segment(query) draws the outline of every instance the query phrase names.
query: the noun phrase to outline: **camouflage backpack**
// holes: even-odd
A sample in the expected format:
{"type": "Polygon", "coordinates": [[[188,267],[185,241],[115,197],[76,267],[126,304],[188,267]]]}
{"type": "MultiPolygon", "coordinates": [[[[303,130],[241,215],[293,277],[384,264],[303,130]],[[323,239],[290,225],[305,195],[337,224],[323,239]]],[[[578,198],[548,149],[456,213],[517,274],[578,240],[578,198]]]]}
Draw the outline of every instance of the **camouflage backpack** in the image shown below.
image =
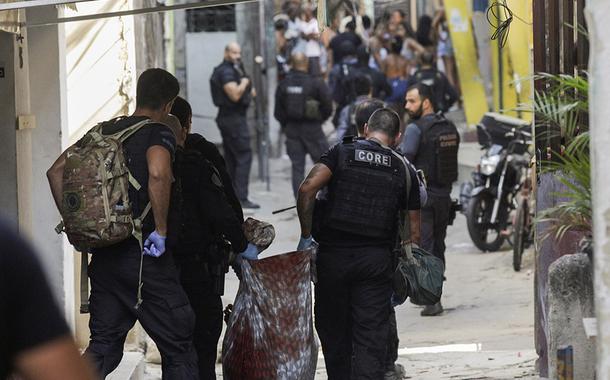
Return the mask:
{"type": "Polygon", "coordinates": [[[63,184],[61,214],[63,220],[56,229],[58,233],[65,231],[70,243],[82,252],[86,252],[91,248],[105,247],[122,241],[133,235],[141,243],[141,224],[151,207],[149,203],[138,218],[132,217],[132,206],[128,194],[130,184],[139,191],[141,186],[129,172],[122,146],[123,142],[151,121],[146,119],[116,133],[107,135],[102,134],[103,123],[96,125],[80,140],[66,151],[66,161],[63,176],[63,184]]]}

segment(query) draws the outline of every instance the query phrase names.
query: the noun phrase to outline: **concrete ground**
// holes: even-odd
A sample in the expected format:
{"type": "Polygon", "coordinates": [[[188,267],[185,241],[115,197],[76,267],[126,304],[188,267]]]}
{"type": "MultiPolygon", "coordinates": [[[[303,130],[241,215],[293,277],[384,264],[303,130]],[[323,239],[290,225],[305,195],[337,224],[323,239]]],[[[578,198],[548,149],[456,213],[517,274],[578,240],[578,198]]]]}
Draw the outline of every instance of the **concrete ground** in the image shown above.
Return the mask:
{"type": "MultiPolygon", "coordinates": [[[[397,308],[397,312],[400,346],[398,363],[404,366],[408,379],[535,379],[535,356],[533,338],[533,251],[525,252],[523,269],[517,273],[512,270],[512,250],[506,246],[502,252],[483,253],[474,247],[469,238],[464,217],[458,214],[454,226],[449,227],[447,241],[447,278],[442,302],[446,312],[436,317],[420,317],[421,308],[407,303],[397,308]]],[[[253,178],[251,185],[251,199],[262,206],[260,210],[245,214],[274,224],[276,231],[276,240],[260,257],[264,257],[294,250],[297,244],[300,232],[296,211],[292,210],[276,215],[270,214],[274,210],[291,206],[295,203],[290,186],[290,161],[286,158],[271,160],[271,179],[269,192],[265,183],[253,178]]],[[[480,157],[477,144],[462,144],[460,155],[460,181],[469,178],[469,173],[480,157]]],[[[238,287],[238,279],[231,273],[227,277],[224,304],[232,303],[238,287]]],[[[145,379],[160,379],[160,367],[150,364],[145,367],[145,379]]],[[[323,358],[320,354],[316,379],[326,379],[323,358]]],[[[220,363],[217,367],[218,378],[223,378],[220,363]]],[[[258,173],[254,167],[251,173],[258,173]]]]}

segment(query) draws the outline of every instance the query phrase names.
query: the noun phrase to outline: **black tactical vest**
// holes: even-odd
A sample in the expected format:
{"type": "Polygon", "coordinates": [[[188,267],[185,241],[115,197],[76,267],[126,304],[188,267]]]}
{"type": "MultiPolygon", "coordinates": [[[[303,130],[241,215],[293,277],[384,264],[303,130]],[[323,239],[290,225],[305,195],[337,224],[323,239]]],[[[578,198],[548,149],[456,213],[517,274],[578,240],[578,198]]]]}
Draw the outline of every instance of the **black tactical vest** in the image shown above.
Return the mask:
{"type": "Polygon", "coordinates": [[[251,101],[251,83],[247,88],[243,95],[237,102],[233,102],[226,93],[224,89],[224,86],[220,79],[223,72],[234,72],[236,81],[238,85],[240,81],[245,75],[239,67],[230,62],[224,60],[221,64],[215,67],[210,78],[210,87],[213,104],[218,107],[243,107],[247,108],[251,101]]]}
{"type": "Polygon", "coordinates": [[[401,201],[405,201],[405,169],[399,158],[393,154],[391,150],[369,140],[359,140],[349,141],[345,140],[339,148],[339,156],[338,167],[329,185],[329,199],[326,207],[323,226],[327,226],[333,229],[373,238],[392,239],[396,230],[397,217],[401,201]]]}
{"type": "Polygon", "coordinates": [[[421,117],[420,119],[414,122],[421,132],[421,139],[414,165],[423,171],[429,184],[444,186],[449,186],[458,179],[458,158],[457,158],[460,139],[457,129],[453,123],[440,115],[421,117]]]}
{"type": "Polygon", "coordinates": [[[282,101],[289,120],[295,120],[299,121],[307,118],[306,115],[306,103],[308,99],[312,98],[313,87],[312,84],[313,79],[308,74],[299,72],[291,71],[281,85],[282,87],[282,96],[280,101],[282,101]]]}

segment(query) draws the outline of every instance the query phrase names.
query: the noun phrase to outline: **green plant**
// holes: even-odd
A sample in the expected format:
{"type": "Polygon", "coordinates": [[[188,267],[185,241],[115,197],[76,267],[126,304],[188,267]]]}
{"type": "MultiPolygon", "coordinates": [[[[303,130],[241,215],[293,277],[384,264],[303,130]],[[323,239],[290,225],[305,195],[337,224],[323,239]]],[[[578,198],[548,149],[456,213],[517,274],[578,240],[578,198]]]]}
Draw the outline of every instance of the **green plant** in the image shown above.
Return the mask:
{"type": "Polygon", "coordinates": [[[536,222],[550,222],[547,231],[541,238],[543,240],[553,235],[557,240],[561,240],[568,231],[579,231],[591,236],[592,205],[591,196],[589,143],[588,120],[588,93],[589,85],[586,75],[555,75],[543,73],[536,76],[536,79],[543,80],[546,84],[546,92],[535,92],[533,108],[538,125],[545,125],[549,127],[549,138],[560,137],[562,141],[562,150],[553,154],[555,160],[541,163],[542,172],[554,174],[559,182],[564,185],[565,190],[553,194],[560,199],[557,204],[538,213],[536,222]]]}
{"type": "Polygon", "coordinates": [[[590,237],[592,229],[592,206],[590,172],[590,161],[588,151],[576,151],[570,152],[566,151],[556,161],[547,163],[545,171],[553,173],[561,184],[565,185],[565,190],[552,194],[560,199],[557,204],[538,213],[537,222],[550,222],[547,232],[540,238],[543,240],[550,236],[554,236],[556,240],[561,240],[568,231],[579,231],[590,237]]]}
{"type": "Polygon", "coordinates": [[[575,138],[584,132],[588,131],[588,95],[589,85],[586,75],[568,75],[562,74],[558,75],[543,73],[535,75],[534,79],[543,81],[546,85],[545,91],[536,91],[534,95],[533,110],[538,125],[548,125],[549,129],[548,136],[538,136],[547,138],[561,137],[564,145],[568,147],[575,138]]]}

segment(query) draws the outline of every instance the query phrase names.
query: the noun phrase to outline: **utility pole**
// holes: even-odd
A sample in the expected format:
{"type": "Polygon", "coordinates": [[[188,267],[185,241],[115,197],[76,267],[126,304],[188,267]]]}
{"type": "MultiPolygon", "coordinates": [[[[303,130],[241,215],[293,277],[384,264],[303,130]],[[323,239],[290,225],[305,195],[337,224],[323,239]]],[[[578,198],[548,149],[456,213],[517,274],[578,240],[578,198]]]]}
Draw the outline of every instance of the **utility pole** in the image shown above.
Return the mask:
{"type": "Polygon", "coordinates": [[[242,59],[246,72],[252,79],[257,95],[253,100],[254,116],[253,122],[257,148],[258,168],[258,174],[259,180],[267,182],[268,191],[270,187],[269,180],[269,134],[266,107],[268,95],[268,89],[264,79],[264,70],[266,62],[264,50],[266,43],[264,36],[264,28],[265,14],[264,1],[255,2],[236,5],[236,20],[238,41],[242,48],[242,59]]]}
{"type": "Polygon", "coordinates": [[[590,143],[593,217],[595,304],[597,321],[597,363],[596,378],[601,379],[610,379],[610,218],[610,199],[607,192],[610,187],[610,176],[608,176],[607,163],[609,158],[608,149],[610,145],[610,131],[607,127],[610,116],[610,108],[607,104],[607,100],[610,96],[610,78],[607,74],[610,70],[610,41],[607,37],[607,21],[610,17],[610,3],[606,0],[587,0],[586,12],[590,43],[589,76],[590,87],[589,92],[590,143]]]}

